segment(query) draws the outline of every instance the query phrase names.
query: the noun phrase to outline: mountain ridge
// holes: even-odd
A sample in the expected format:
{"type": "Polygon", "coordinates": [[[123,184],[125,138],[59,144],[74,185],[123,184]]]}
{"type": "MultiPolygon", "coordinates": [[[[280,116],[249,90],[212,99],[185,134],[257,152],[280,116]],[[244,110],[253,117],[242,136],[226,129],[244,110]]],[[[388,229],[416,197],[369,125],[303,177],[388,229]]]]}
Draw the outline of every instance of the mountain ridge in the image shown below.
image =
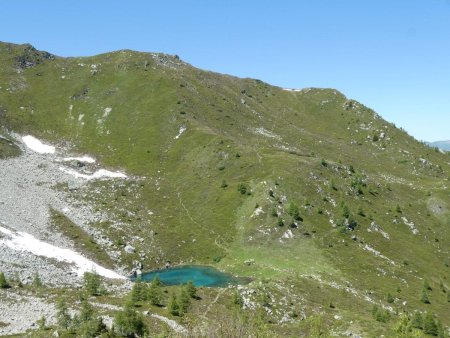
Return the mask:
{"type": "Polygon", "coordinates": [[[443,150],[450,151],[450,140],[445,140],[447,141],[439,141],[429,142],[428,144],[433,147],[437,147],[443,150]]]}

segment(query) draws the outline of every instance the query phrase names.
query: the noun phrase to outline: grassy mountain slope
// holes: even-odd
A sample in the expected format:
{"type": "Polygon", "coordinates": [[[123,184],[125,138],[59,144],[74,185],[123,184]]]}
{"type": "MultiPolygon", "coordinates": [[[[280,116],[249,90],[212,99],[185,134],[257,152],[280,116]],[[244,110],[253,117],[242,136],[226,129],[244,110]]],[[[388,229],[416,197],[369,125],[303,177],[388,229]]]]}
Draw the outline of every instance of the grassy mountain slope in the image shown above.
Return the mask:
{"type": "MultiPolygon", "coordinates": [[[[374,303],[402,311],[430,310],[449,326],[450,311],[446,293],[450,290],[449,248],[450,244],[449,181],[450,157],[426,146],[384,120],[370,109],[332,89],[307,89],[291,92],[254,79],[243,79],[196,69],[175,56],[134,52],[126,50],[82,58],[60,58],[25,45],[0,43],[0,122],[3,128],[24,134],[28,133],[52,143],[71,147],[74,151],[95,155],[104,166],[124,170],[135,178],[118,184],[114,191],[102,189],[102,182],[86,199],[115,215],[112,221],[91,225],[100,229],[120,247],[125,242],[137,247],[137,254],[123,254],[117,264],[130,264],[141,253],[145,254],[144,264],[147,269],[160,266],[166,261],[212,264],[234,273],[255,278],[255,287],[270,295],[270,307],[275,316],[291,311],[301,314],[323,313],[329,325],[346,328],[334,315],[339,314],[347,322],[354,320],[353,329],[377,335],[389,333],[389,325],[372,320],[371,310],[374,303]],[[425,279],[432,287],[429,305],[419,301],[425,279]],[[247,189],[243,194],[237,190],[240,183],[247,189]],[[388,293],[394,296],[393,302],[386,302],[388,293]]],[[[295,320],[290,324],[279,325],[293,335],[298,324],[295,320]]],[[[6,141],[0,138],[0,152],[4,152],[6,141]]]]}

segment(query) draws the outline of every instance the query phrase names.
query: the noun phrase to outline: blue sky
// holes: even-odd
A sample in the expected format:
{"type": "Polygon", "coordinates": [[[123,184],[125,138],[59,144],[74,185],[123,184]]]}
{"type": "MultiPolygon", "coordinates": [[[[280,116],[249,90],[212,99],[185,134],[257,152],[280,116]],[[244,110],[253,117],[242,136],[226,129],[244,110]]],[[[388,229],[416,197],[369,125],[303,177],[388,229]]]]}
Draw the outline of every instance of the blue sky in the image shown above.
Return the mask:
{"type": "Polygon", "coordinates": [[[246,77],[257,78],[278,86],[298,88],[309,87],[332,87],[376,110],[386,119],[405,129],[418,139],[431,140],[450,139],[450,0],[315,0],[303,1],[225,0],[221,1],[191,0],[154,1],[94,0],[65,1],[43,0],[1,0],[0,5],[0,40],[18,43],[29,42],[37,48],[63,56],[84,56],[123,48],[177,54],[186,61],[200,68],[246,77]]]}

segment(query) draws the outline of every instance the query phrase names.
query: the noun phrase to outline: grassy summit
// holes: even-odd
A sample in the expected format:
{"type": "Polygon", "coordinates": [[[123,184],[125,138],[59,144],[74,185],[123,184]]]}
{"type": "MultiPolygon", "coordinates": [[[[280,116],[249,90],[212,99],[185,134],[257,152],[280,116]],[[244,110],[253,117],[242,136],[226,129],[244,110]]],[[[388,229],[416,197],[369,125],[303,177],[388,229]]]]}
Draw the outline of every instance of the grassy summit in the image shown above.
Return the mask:
{"type": "MultiPolygon", "coordinates": [[[[449,181],[450,157],[419,142],[360,103],[349,99],[336,90],[311,88],[290,92],[255,79],[245,79],[199,70],[174,56],[125,50],[81,58],[60,58],[25,45],[0,43],[0,125],[6,130],[30,134],[52,143],[70,147],[81,154],[93,154],[106,167],[123,169],[135,178],[117,184],[112,190],[99,183],[85,199],[114,216],[109,221],[92,225],[113,241],[118,250],[126,242],[137,248],[135,253],[121,255],[116,264],[124,264],[131,268],[131,261],[145,254],[144,264],[147,269],[161,267],[165,262],[211,264],[230,272],[254,278],[258,294],[269,294],[269,300],[251,296],[256,308],[261,307],[279,323],[286,312],[292,315],[286,323],[273,327],[274,331],[295,334],[300,317],[322,312],[327,325],[342,328],[353,319],[351,329],[376,335],[389,333],[394,321],[384,323],[372,317],[373,304],[397,311],[426,310],[435,313],[448,327],[450,312],[447,294],[450,290],[450,198],[449,181]],[[420,301],[424,279],[433,287],[428,293],[430,305],[420,301]]],[[[15,147],[0,137],[0,157],[15,151],[15,147]]]]}

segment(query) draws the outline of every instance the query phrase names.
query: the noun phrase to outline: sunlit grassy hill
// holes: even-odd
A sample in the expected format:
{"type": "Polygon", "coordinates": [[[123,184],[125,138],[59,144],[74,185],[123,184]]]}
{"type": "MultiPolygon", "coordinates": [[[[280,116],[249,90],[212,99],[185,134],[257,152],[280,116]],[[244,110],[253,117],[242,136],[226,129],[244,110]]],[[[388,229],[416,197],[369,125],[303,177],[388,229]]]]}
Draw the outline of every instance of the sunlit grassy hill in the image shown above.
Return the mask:
{"type": "MultiPolygon", "coordinates": [[[[377,336],[389,333],[394,320],[384,324],[371,316],[374,303],[396,312],[433,311],[446,326],[450,325],[450,307],[447,294],[450,290],[450,196],[449,181],[450,157],[419,142],[360,103],[349,99],[335,89],[286,90],[254,79],[246,79],[200,70],[171,55],[124,50],[90,57],[63,58],[39,51],[30,46],[0,43],[0,122],[5,136],[8,131],[33,135],[52,144],[68,147],[77,153],[94,155],[105,167],[123,170],[134,178],[117,184],[114,190],[103,188],[101,181],[84,199],[111,213],[112,219],[91,226],[101,230],[119,250],[125,242],[137,248],[135,253],[121,255],[116,264],[131,267],[132,260],[141,259],[146,269],[161,267],[165,262],[210,264],[233,273],[254,278],[254,287],[268,294],[273,317],[279,322],[285,313],[305,314],[322,313],[329,325],[377,336]],[[427,291],[431,304],[420,301],[425,279],[433,289],[427,291]]],[[[291,316],[293,320],[273,329],[294,335],[297,317],[291,316]]],[[[0,139],[0,155],[15,152],[6,140],[0,139]]],[[[258,297],[254,304],[262,304],[258,297]]]]}

